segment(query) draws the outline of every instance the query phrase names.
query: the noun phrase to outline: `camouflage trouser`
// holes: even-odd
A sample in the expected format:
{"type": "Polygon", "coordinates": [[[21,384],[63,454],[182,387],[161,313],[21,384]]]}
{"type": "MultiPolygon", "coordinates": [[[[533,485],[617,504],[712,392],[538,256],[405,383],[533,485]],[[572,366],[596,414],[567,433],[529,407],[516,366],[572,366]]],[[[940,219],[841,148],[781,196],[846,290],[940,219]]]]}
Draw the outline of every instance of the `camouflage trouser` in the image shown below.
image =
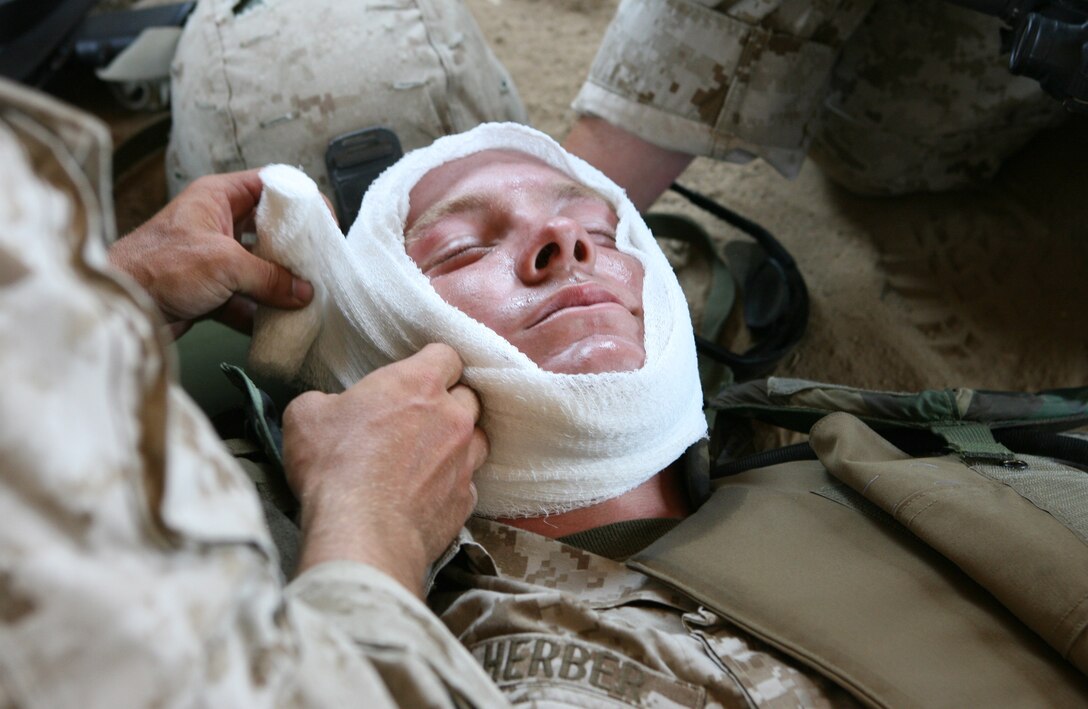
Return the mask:
{"type": "Polygon", "coordinates": [[[1032,81],[1008,74],[1008,56],[1001,53],[998,20],[936,0],[763,0],[715,2],[708,0],[623,0],[574,106],[578,112],[598,115],[664,147],[740,163],[760,156],[786,176],[795,176],[808,152],[833,179],[860,193],[890,193],[947,189],[987,178],[1040,127],[1059,121],[1063,110],[1032,81]]]}
{"type": "Polygon", "coordinates": [[[297,165],[329,193],[324,156],[329,139],[353,130],[380,124],[395,130],[405,151],[426,145],[444,134],[464,131],[483,121],[527,121],[525,110],[508,73],[491,52],[473,18],[461,3],[436,0],[372,3],[355,0],[322,0],[238,3],[234,0],[202,0],[186,25],[172,66],[173,131],[167,157],[167,178],[171,195],[200,175],[262,166],[275,162],[297,165]]]}

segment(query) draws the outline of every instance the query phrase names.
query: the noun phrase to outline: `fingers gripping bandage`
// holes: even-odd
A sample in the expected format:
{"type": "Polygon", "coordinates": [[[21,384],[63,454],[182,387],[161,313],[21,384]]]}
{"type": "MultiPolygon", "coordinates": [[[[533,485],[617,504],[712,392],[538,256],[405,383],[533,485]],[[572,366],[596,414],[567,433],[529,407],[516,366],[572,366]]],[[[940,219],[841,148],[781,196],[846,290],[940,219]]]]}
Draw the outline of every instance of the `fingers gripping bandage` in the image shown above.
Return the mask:
{"type": "Polygon", "coordinates": [[[257,370],[331,392],[341,391],[376,368],[406,358],[432,342],[445,342],[458,352],[466,365],[462,380],[479,394],[483,408],[481,424],[490,439],[490,456],[475,476],[479,497],[476,513],[491,517],[543,516],[588,506],[627,492],[669,465],[706,433],[692,329],[684,296],[665,257],[624,192],[596,169],[569,154],[543,133],[516,124],[486,124],[463,134],[446,137],[411,153],[381,175],[365,195],[358,218],[344,240],[313,182],[292,167],[270,165],[261,172],[265,190],[257,214],[257,255],[278,262],[315,285],[315,300],[301,311],[258,310],[250,361],[257,370]],[[533,156],[601,194],[617,209],[617,249],[635,256],[644,266],[643,294],[646,363],[637,371],[594,374],[558,374],[545,371],[498,334],[442,300],[404,249],[404,229],[411,188],[429,171],[453,160],[489,149],[514,150],[533,156]]]}

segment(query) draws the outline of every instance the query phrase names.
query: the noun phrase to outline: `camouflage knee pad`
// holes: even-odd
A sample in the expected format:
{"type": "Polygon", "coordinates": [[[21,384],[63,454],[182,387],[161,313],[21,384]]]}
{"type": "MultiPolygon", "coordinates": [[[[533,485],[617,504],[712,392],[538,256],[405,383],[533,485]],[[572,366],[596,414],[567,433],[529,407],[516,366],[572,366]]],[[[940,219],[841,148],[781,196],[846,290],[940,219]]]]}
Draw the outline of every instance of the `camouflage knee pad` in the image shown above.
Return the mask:
{"type": "Polygon", "coordinates": [[[810,155],[832,179],[853,191],[865,194],[893,194],[920,191],[935,191],[972,185],[990,179],[1007,157],[1026,143],[1039,129],[1059,122],[1065,114],[1058,101],[1044,94],[1036,81],[1008,73],[1008,56],[1000,49],[999,20],[937,0],[921,0],[915,3],[877,2],[860,28],[844,46],[815,133],[810,155]]]}

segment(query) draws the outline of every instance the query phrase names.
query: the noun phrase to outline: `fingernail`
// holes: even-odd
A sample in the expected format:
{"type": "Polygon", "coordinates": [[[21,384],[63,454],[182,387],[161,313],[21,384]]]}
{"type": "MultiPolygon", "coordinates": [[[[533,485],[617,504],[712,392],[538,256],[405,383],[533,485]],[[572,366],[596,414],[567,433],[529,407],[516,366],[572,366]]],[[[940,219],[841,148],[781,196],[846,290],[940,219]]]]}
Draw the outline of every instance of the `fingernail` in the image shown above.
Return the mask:
{"type": "Polygon", "coordinates": [[[308,281],[296,278],[292,278],[292,296],[301,303],[307,303],[312,299],[314,292],[313,286],[308,281]]]}

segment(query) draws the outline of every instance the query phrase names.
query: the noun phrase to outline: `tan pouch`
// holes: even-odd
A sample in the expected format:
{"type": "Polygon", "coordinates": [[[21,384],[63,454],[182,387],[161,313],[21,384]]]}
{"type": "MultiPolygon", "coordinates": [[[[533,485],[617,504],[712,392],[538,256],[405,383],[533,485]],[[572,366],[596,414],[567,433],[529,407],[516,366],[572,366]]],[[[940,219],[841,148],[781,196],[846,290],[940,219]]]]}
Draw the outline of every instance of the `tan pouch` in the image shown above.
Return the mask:
{"type": "MultiPolygon", "coordinates": [[[[1076,706],[1088,702],[1088,680],[963,571],[826,472],[820,463],[800,461],[751,471],[719,482],[710,500],[682,524],[629,561],[630,565],[683,591],[761,639],[823,673],[870,706],[908,707],[971,706],[1076,706]]],[[[842,439],[858,432],[831,420],[817,431],[819,450],[850,451],[842,439]]],[[[890,447],[883,452],[893,465],[901,464],[902,454],[890,447]]],[[[990,533],[963,525],[962,532],[984,538],[990,533]]],[[[1065,584],[1063,579],[1048,579],[1050,585],[1065,584]]],[[[876,454],[865,462],[878,465],[876,454]]]]}
{"type": "Polygon", "coordinates": [[[914,459],[895,448],[853,416],[833,413],[812,428],[811,445],[826,468],[964,571],[1078,668],[1088,673],[1088,544],[1065,524],[1078,515],[1088,493],[1088,476],[1042,458],[1020,455],[1015,465],[966,465],[956,456],[914,459]],[[1034,502],[1022,495],[1032,495],[1034,502]]]}

